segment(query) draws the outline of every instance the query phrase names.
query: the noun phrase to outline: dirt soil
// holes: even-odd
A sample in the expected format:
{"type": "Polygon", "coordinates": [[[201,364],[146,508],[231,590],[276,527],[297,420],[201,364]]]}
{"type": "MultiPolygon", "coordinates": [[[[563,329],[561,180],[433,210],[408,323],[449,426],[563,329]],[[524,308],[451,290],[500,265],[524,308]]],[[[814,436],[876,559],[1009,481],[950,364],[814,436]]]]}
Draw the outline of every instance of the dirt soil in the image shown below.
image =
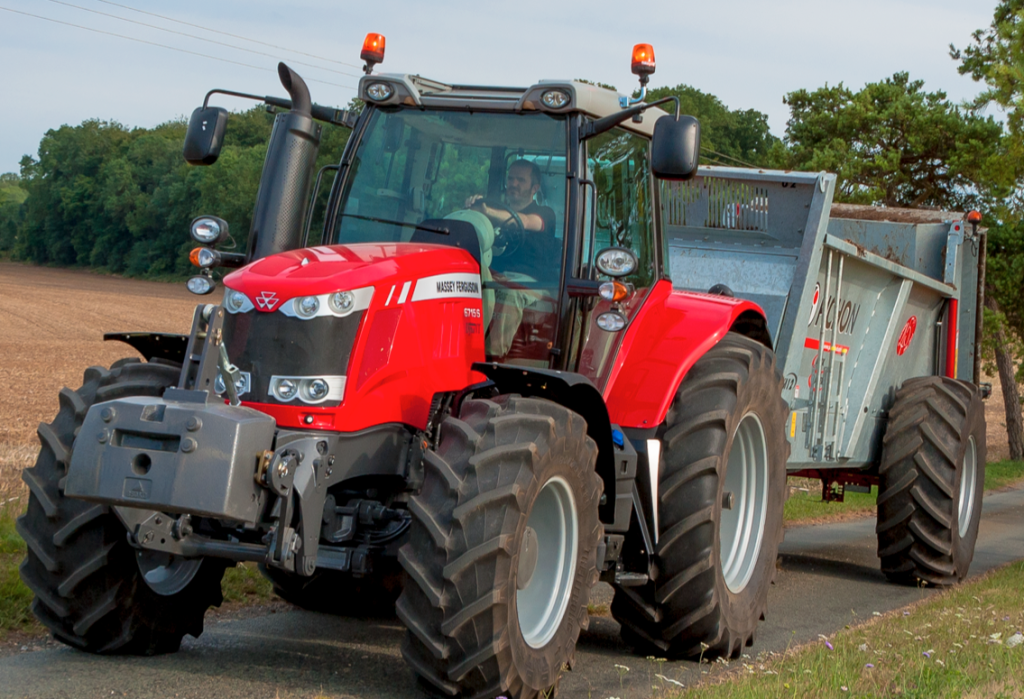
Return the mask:
{"type": "MultiPolygon", "coordinates": [[[[82,271],[50,268],[0,262],[0,454],[23,445],[38,445],[35,432],[39,422],[51,420],[58,409],[58,392],[63,386],[80,387],[84,369],[93,365],[108,366],[119,358],[139,356],[131,347],[119,342],[103,342],[102,333],[125,331],[189,332],[194,309],[201,299],[188,292],[183,283],[164,283],[124,279],[82,271]]],[[[219,303],[222,295],[219,290],[202,301],[219,303]]]]}
{"type": "MultiPolygon", "coordinates": [[[[184,284],[132,280],[81,271],[0,262],[0,407],[0,459],[10,470],[16,460],[20,466],[37,444],[35,433],[38,422],[51,420],[58,409],[57,393],[63,386],[80,387],[84,369],[92,365],[107,366],[121,357],[138,356],[132,348],[119,342],[103,342],[104,332],[133,331],[188,333],[194,308],[202,299],[187,292],[184,284]]],[[[999,379],[993,379],[993,395],[987,402],[989,460],[1006,458],[1008,450],[999,379]]],[[[220,303],[220,289],[202,301],[220,303]]]]}

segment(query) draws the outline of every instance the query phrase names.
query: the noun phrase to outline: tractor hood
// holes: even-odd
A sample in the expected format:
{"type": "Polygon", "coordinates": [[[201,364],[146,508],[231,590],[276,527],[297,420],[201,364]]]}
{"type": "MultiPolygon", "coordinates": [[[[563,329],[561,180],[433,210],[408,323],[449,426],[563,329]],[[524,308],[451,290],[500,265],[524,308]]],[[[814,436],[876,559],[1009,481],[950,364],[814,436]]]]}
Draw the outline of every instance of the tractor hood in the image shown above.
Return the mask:
{"type": "Polygon", "coordinates": [[[479,275],[480,267],[469,253],[449,246],[415,243],[365,243],[345,245],[323,246],[294,250],[266,257],[226,276],[223,283],[227,288],[243,292],[259,311],[272,312],[292,298],[387,285],[409,282],[414,285],[418,280],[444,273],[462,273],[479,275]],[[269,299],[271,294],[273,303],[258,300],[269,299]]]}

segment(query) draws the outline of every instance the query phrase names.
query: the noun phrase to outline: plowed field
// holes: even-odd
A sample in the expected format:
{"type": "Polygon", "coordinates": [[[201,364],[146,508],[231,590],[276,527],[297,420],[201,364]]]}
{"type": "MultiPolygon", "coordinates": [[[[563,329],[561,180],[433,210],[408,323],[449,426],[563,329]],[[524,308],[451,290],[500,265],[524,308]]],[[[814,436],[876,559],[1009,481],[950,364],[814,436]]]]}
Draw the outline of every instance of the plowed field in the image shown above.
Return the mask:
{"type": "MultiPolygon", "coordinates": [[[[132,348],[122,343],[102,341],[103,332],[148,331],[187,333],[199,298],[189,293],[182,283],[164,283],[124,279],[80,271],[0,263],[0,503],[17,482],[15,470],[31,463],[37,446],[35,433],[38,422],[51,420],[58,409],[57,395],[62,386],[80,387],[84,369],[93,365],[108,366],[121,357],[139,356],[132,348]]],[[[220,290],[203,300],[220,303],[220,290]]]]}

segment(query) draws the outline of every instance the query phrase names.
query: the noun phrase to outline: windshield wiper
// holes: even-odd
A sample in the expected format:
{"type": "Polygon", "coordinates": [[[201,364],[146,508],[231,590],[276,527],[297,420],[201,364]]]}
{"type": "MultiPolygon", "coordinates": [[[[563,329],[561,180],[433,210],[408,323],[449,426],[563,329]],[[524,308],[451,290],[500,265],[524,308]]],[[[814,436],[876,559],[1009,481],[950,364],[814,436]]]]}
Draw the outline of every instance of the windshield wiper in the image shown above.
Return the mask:
{"type": "Polygon", "coordinates": [[[368,221],[387,224],[396,225],[404,227],[412,226],[418,229],[445,235],[449,235],[448,229],[437,228],[430,226],[426,226],[419,223],[414,223],[359,215],[341,213],[340,218],[352,218],[358,220],[368,221]]]}

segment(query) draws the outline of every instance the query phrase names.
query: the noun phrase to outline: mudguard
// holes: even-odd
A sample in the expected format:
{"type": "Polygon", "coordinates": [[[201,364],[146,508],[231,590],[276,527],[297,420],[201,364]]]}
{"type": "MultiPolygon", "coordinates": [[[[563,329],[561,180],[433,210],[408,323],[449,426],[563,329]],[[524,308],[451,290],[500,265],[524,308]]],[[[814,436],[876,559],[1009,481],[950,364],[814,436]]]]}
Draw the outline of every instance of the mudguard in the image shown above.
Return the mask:
{"type": "Polygon", "coordinates": [[[759,306],[749,301],[725,296],[673,290],[670,282],[662,280],[655,285],[648,298],[626,330],[604,391],[604,396],[612,423],[631,428],[654,428],[663,421],[673,398],[685,375],[695,362],[734,328],[764,342],[767,334],[763,332],[765,314],[759,306]]]}

